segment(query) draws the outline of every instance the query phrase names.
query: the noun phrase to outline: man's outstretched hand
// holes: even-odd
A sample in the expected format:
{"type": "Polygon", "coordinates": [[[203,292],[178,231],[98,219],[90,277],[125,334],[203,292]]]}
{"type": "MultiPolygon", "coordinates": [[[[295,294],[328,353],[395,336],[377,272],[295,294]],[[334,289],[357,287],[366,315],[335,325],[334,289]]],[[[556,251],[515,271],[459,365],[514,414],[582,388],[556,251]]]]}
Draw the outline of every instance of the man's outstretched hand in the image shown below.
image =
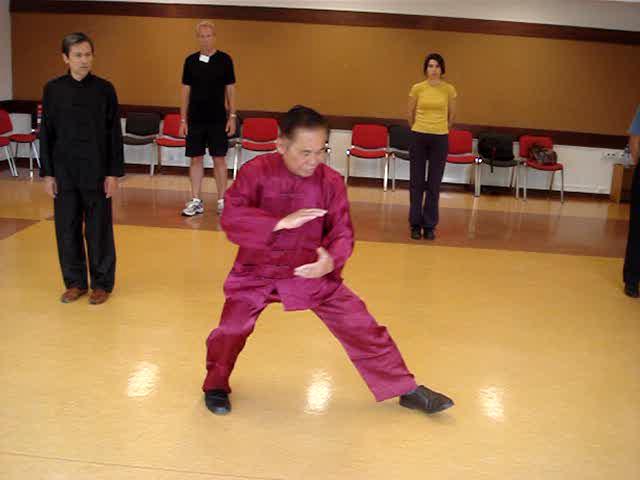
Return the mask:
{"type": "Polygon", "coordinates": [[[299,227],[310,221],[323,216],[328,212],[322,209],[311,208],[309,209],[302,209],[292,213],[281,219],[275,226],[273,231],[276,231],[284,229],[294,229],[299,227]]]}
{"type": "Polygon", "coordinates": [[[319,278],[333,271],[334,269],[334,262],[332,257],[323,247],[317,248],[318,258],[316,262],[299,266],[294,271],[294,275],[305,278],[319,278]]]}

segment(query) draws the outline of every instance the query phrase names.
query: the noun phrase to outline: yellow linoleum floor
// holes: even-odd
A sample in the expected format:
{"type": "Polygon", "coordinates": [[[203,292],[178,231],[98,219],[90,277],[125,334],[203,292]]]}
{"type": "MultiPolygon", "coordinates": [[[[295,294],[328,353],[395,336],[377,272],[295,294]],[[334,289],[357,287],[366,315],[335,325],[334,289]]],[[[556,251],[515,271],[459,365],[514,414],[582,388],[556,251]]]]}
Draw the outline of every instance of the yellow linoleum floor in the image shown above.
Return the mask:
{"type": "MultiPolygon", "coordinates": [[[[388,479],[640,479],[640,303],[624,296],[621,289],[621,259],[360,241],[345,273],[347,284],[360,294],[380,323],[386,324],[418,380],[455,398],[456,406],[444,413],[428,417],[399,407],[394,400],[377,405],[337,342],[311,312],[284,313],[280,305],[270,306],[261,317],[232,375],[232,415],[216,418],[204,408],[200,388],[204,373],[204,340],[218,320],[223,300],[221,287],[236,250],[220,232],[115,225],[118,259],[116,290],[107,304],[92,307],[84,300],[66,306],[57,301],[62,290],[52,222],[44,219],[0,241],[0,468],[0,479],[388,479]]],[[[43,204],[20,199],[15,207],[2,206],[0,216],[41,219],[43,204]]]]}

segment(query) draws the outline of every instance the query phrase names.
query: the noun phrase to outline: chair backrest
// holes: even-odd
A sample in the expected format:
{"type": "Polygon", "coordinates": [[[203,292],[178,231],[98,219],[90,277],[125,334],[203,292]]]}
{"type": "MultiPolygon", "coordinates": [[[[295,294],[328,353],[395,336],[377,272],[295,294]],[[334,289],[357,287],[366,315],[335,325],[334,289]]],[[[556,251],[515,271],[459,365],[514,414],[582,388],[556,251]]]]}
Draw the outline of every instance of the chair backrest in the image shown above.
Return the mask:
{"type": "Polygon", "coordinates": [[[481,132],[478,136],[478,153],[484,160],[513,161],[514,157],[513,148],[514,137],[508,134],[503,134],[492,132],[481,132]]]}
{"type": "Polygon", "coordinates": [[[148,136],[158,134],[159,132],[161,118],[157,113],[135,112],[131,112],[127,114],[125,128],[125,132],[131,134],[141,136],[148,136]]]}
{"type": "Polygon", "coordinates": [[[32,128],[34,128],[36,134],[40,134],[39,133],[41,126],[42,119],[43,113],[43,106],[40,102],[36,107],[35,126],[34,124],[33,115],[32,118],[32,128]]]}
{"type": "Polygon", "coordinates": [[[472,132],[465,130],[454,130],[449,131],[449,146],[448,150],[450,154],[467,154],[472,153],[473,149],[473,141],[472,132]]]}
{"type": "Polygon", "coordinates": [[[386,126],[371,124],[355,124],[352,131],[352,145],[358,147],[369,149],[384,148],[388,147],[388,132],[386,126]]]}
{"type": "Polygon", "coordinates": [[[411,144],[412,134],[411,130],[408,125],[391,125],[388,130],[389,134],[389,148],[402,151],[408,151],[411,144]]]}
{"type": "Polygon", "coordinates": [[[526,135],[522,135],[519,140],[519,156],[523,158],[528,158],[530,148],[534,145],[538,145],[545,148],[553,149],[553,141],[551,137],[542,136],[526,135]]]}
{"type": "Polygon", "coordinates": [[[165,135],[177,138],[179,137],[180,121],[181,119],[180,114],[174,113],[164,115],[162,134],[165,135]]]}
{"type": "Polygon", "coordinates": [[[0,110],[0,135],[9,132],[11,132],[13,129],[12,121],[8,112],[4,110],[0,110]]]}
{"type": "Polygon", "coordinates": [[[252,117],[244,120],[242,126],[242,138],[256,142],[268,142],[275,141],[278,137],[278,122],[273,118],[252,117]]]}

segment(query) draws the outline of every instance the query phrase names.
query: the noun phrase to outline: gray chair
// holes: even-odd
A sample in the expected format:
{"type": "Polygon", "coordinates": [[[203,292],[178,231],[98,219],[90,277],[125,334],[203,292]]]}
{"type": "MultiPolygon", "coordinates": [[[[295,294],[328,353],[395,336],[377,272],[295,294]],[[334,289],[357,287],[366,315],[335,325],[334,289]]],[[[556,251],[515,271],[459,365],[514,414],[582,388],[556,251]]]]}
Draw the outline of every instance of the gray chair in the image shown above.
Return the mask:
{"type": "MultiPolygon", "coordinates": [[[[123,144],[133,146],[142,146],[151,145],[159,134],[161,117],[158,113],[132,112],[127,115],[125,125],[125,134],[123,137],[123,144]]],[[[150,175],[154,175],[154,169],[157,162],[157,158],[152,157],[150,164],[150,175]]]]}
{"type": "Polygon", "coordinates": [[[411,130],[407,125],[391,125],[389,128],[389,152],[392,163],[392,190],[395,190],[396,176],[396,172],[397,168],[396,164],[397,158],[408,161],[410,158],[409,153],[409,149],[411,142],[412,135],[411,130]]]}
{"type": "Polygon", "coordinates": [[[517,198],[519,191],[520,161],[514,157],[513,148],[514,137],[508,134],[500,134],[493,132],[481,132],[478,137],[478,153],[481,161],[490,167],[490,171],[492,174],[495,168],[511,168],[511,175],[509,184],[509,188],[515,187],[515,194],[517,198]]]}

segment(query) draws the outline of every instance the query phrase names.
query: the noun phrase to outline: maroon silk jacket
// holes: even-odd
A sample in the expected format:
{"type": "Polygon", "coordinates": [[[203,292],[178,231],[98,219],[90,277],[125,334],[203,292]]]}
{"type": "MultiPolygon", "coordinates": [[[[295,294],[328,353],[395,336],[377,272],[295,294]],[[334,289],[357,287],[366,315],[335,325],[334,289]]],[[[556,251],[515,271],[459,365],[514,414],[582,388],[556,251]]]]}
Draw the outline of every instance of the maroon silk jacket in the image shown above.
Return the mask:
{"type": "Polygon", "coordinates": [[[319,304],[342,284],[341,271],[353,250],[354,238],[346,190],[341,175],[323,163],[319,165],[312,176],[304,178],[295,175],[286,168],[282,156],[278,153],[262,155],[251,160],[241,168],[236,179],[225,195],[225,204],[221,220],[222,227],[230,241],[239,246],[234,265],[225,283],[225,293],[227,297],[242,297],[251,302],[258,297],[276,290],[286,310],[307,309],[319,304]],[[316,250],[320,246],[324,247],[334,259],[335,270],[321,278],[309,279],[294,276],[293,271],[298,266],[316,261],[318,257],[316,250]],[[279,220],[291,213],[303,208],[320,208],[329,211],[325,216],[311,221],[296,229],[272,232],[279,220]]]}

